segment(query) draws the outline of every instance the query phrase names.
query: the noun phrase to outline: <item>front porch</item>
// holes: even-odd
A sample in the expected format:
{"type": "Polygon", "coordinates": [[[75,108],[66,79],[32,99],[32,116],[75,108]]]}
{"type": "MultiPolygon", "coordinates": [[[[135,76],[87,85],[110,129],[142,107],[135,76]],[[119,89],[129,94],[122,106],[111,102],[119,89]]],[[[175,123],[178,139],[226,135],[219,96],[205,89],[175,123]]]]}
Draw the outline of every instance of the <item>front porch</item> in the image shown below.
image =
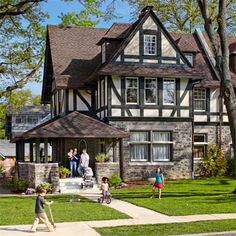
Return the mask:
{"type": "Polygon", "coordinates": [[[79,153],[85,147],[90,157],[90,161],[89,165],[93,170],[96,176],[106,175],[111,172],[105,170],[110,168],[108,164],[107,167],[100,169],[100,174],[95,173],[99,171],[95,167],[95,156],[99,153],[103,152],[108,155],[110,163],[116,163],[117,168],[115,168],[116,173],[122,176],[120,165],[123,153],[122,146],[122,139],[128,135],[125,131],[119,130],[98,120],[75,111],[63,117],[57,117],[52,119],[45,123],[40,125],[18,137],[13,140],[16,144],[16,160],[18,164],[18,176],[25,179],[30,183],[30,187],[35,188],[39,183],[44,181],[52,183],[54,191],[59,191],[59,176],[58,167],[60,166],[69,167],[69,162],[67,156],[69,149],[77,148],[79,153]],[[29,157],[25,157],[25,143],[29,143],[29,157]]]}

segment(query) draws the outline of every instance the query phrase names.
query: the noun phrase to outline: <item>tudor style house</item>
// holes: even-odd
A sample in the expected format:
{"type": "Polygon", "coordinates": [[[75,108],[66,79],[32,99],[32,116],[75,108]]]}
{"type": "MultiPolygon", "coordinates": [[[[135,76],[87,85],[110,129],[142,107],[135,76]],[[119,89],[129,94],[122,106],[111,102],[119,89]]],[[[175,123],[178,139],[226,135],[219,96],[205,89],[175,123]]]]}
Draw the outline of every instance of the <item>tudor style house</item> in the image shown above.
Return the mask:
{"type": "MultiPolygon", "coordinates": [[[[189,178],[194,174],[197,162],[203,158],[210,143],[218,145],[229,155],[231,141],[228,124],[228,120],[223,102],[219,92],[219,79],[214,68],[214,60],[211,53],[207,37],[198,30],[193,33],[176,33],[168,32],[149,5],[142,10],[138,20],[131,24],[115,23],[108,29],[101,28],[48,26],[46,46],[44,74],[42,94],[42,103],[50,104],[52,119],[29,131],[15,140],[18,144],[18,161],[24,161],[24,142],[36,143],[36,147],[42,142],[51,144],[53,152],[53,162],[66,165],[66,154],[69,148],[78,147],[79,149],[86,147],[91,158],[91,166],[95,169],[94,156],[100,152],[106,152],[110,158],[110,162],[116,163],[115,171],[119,172],[124,181],[142,179],[147,171],[153,171],[160,165],[168,178],[189,178]]],[[[232,79],[235,85],[236,79],[235,70],[236,38],[230,38],[230,57],[232,69],[232,79]]],[[[39,162],[37,147],[36,156],[32,161],[39,162]]]]}

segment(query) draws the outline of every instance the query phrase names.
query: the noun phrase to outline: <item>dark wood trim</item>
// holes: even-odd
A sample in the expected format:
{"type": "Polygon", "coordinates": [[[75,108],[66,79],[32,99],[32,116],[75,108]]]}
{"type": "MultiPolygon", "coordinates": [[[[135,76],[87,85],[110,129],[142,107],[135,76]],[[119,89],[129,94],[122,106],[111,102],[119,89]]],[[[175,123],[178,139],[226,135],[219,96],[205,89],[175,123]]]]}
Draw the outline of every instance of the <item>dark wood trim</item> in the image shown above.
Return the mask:
{"type": "Polygon", "coordinates": [[[144,115],[144,108],[143,110],[144,104],[144,77],[139,77],[139,102],[140,116],[143,117],[144,115]]]}
{"type": "Polygon", "coordinates": [[[159,110],[159,116],[162,117],[162,112],[163,108],[160,106],[163,106],[163,78],[158,78],[158,103],[160,107],[159,110]]]}
{"type": "Polygon", "coordinates": [[[139,30],[139,54],[138,59],[140,59],[139,63],[143,63],[144,49],[144,42],[143,33],[142,26],[139,30]]]}
{"type": "Polygon", "coordinates": [[[34,142],[30,141],[29,146],[29,152],[30,162],[31,162],[35,161],[32,159],[34,159],[33,150],[33,143],[34,142]]]}
{"type": "Polygon", "coordinates": [[[112,100],[111,93],[111,86],[112,88],[111,82],[112,78],[109,74],[109,76],[107,76],[107,105],[108,109],[107,112],[107,116],[111,116],[111,104],[112,100]]]}
{"type": "Polygon", "coordinates": [[[97,91],[93,90],[91,92],[91,110],[94,114],[96,110],[96,105],[97,107],[96,102],[96,92],[97,91]]]}
{"type": "MultiPolygon", "coordinates": [[[[142,32],[143,30],[143,34],[148,35],[156,35],[157,34],[157,30],[147,29],[143,29],[142,32]]],[[[158,30],[158,25],[157,28],[158,30]]]]}
{"type": "Polygon", "coordinates": [[[177,117],[180,117],[181,116],[180,111],[180,106],[181,102],[180,97],[180,78],[176,78],[175,83],[176,89],[175,87],[176,93],[176,98],[177,112],[177,117]]]}
{"type": "Polygon", "coordinates": [[[65,107],[66,115],[69,111],[69,92],[68,88],[65,92],[65,107]]]}
{"type": "MultiPolygon", "coordinates": [[[[195,126],[215,126],[219,125],[219,122],[196,122],[195,120],[194,125],[195,126]]],[[[224,122],[223,121],[222,126],[229,126],[229,122],[224,122]]]]}
{"type": "Polygon", "coordinates": [[[36,163],[40,163],[40,140],[41,139],[37,138],[35,144],[35,155],[36,163]]]}
{"type": "MultiPolygon", "coordinates": [[[[207,115],[207,112],[205,111],[194,111],[194,115],[207,115]]],[[[220,116],[220,112],[210,112],[209,115],[212,116],[220,116]]],[[[227,115],[227,113],[223,113],[222,115],[227,115]]]]}
{"type": "MultiPolygon", "coordinates": [[[[149,109],[174,109],[176,108],[172,106],[174,105],[159,105],[151,104],[153,105],[149,104],[151,105],[146,104],[142,105],[136,104],[127,104],[123,106],[119,105],[112,105],[111,108],[119,109],[123,108],[127,110],[128,109],[139,109],[139,108],[151,110],[149,109]]],[[[183,106],[178,108],[181,110],[189,110],[189,107],[187,106],[183,106]]]]}
{"type": "Polygon", "coordinates": [[[192,80],[191,78],[188,82],[188,85],[190,82],[191,86],[191,88],[189,85],[189,88],[187,84],[187,86],[189,89],[189,116],[192,117],[193,117],[194,106],[193,102],[194,104],[193,97],[193,87],[192,80]]]}
{"type": "Polygon", "coordinates": [[[206,107],[207,117],[207,121],[210,122],[210,88],[206,88],[206,107]]]}
{"type": "Polygon", "coordinates": [[[75,112],[77,109],[77,98],[76,93],[79,91],[73,90],[73,108],[75,112]]]}
{"type": "Polygon", "coordinates": [[[121,116],[124,117],[125,115],[125,111],[124,109],[126,97],[125,91],[126,81],[125,77],[121,77],[121,99],[120,97],[121,101],[121,105],[122,107],[121,112],[121,116]]]}
{"type": "Polygon", "coordinates": [[[151,121],[153,122],[157,121],[170,122],[192,122],[193,120],[193,118],[185,117],[181,118],[181,117],[176,118],[178,117],[118,117],[112,116],[114,117],[107,117],[108,121],[128,121],[126,122],[133,121],[147,122],[151,121]]]}
{"type": "Polygon", "coordinates": [[[88,111],[92,111],[92,109],[90,105],[86,100],[80,93],[78,89],[77,94],[78,96],[85,105],[87,106],[88,110],[88,111]]]}

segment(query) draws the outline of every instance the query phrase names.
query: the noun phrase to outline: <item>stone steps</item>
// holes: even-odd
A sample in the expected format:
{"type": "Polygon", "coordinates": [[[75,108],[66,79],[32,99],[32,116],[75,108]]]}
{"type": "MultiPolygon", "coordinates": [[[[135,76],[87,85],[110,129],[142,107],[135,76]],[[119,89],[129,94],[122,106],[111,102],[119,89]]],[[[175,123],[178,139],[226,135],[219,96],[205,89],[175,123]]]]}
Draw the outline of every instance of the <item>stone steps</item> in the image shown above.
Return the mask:
{"type": "Polygon", "coordinates": [[[97,183],[95,178],[92,179],[92,182],[86,182],[86,185],[85,183],[83,179],[84,178],[78,177],[80,178],[71,178],[61,179],[59,180],[60,184],[60,192],[63,193],[75,193],[77,194],[82,193],[86,191],[87,192],[94,192],[98,191],[98,188],[97,183]]]}

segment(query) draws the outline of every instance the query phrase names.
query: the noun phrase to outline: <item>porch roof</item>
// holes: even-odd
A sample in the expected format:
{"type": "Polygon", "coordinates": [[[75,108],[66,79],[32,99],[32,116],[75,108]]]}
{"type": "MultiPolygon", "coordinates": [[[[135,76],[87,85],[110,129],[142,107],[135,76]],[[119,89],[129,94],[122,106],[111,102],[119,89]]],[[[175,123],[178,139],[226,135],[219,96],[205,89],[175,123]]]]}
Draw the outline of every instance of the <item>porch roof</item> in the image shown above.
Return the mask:
{"type": "Polygon", "coordinates": [[[14,142],[18,140],[25,140],[33,138],[123,138],[128,136],[128,133],[124,131],[109,125],[99,120],[83,114],[79,112],[75,111],[63,117],[56,117],[26,132],[12,140],[14,142]]]}

